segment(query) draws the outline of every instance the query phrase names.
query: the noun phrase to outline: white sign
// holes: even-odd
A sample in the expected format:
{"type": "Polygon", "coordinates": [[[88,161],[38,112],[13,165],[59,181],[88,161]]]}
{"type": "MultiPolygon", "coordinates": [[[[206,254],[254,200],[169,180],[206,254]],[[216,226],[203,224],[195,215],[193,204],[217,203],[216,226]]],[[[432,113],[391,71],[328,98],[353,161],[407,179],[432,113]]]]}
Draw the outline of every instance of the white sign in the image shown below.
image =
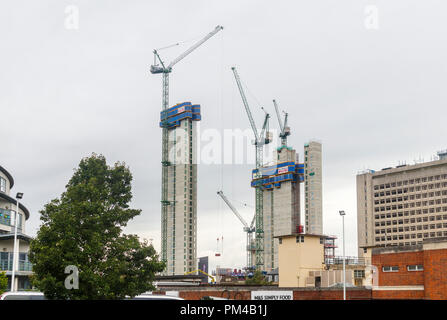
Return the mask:
{"type": "Polygon", "coordinates": [[[293,300],[293,291],[252,291],[251,294],[251,300],[293,300]]]}
{"type": "Polygon", "coordinates": [[[180,113],[185,111],[185,107],[181,107],[177,109],[177,113],[180,113]]]}
{"type": "Polygon", "coordinates": [[[280,174],[288,172],[288,167],[286,166],[284,167],[282,167],[278,168],[278,174],[280,174]]]}

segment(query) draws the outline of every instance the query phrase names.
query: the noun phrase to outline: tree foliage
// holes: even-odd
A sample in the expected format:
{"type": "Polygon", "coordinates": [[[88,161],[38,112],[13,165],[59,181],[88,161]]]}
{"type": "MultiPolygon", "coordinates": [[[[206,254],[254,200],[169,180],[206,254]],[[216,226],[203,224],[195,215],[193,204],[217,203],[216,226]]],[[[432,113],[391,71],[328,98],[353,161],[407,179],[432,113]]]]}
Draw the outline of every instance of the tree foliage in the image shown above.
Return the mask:
{"type": "Polygon", "coordinates": [[[34,273],[33,285],[51,299],[121,299],[127,296],[133,296],[154,289],[152,282],[156,273],[164,270],[164,263],[160,262],[153,246],[139,240],[136,235],[124,235],[122,230],[132,218],[140,214],[141,210],[128,208],[132,197],[131,188],[132,175],[124,163],[117,162],[113,167],[108,166],[103,155],[92,154],[92,156],[82,159],[60,198],[51,201],[40,211],[42,223],[35,239],[31,242],[30,255],[34,273]],[[79,271],[79,289],[67,289],[65,285],[65,268],[70,265],[76,266],[79,271]]]}
{"type": "Polygon", "coordinates": [[[257,270],[256,270],[253,275],[253,277],[246,280],[245,283],[248,285],[265,285],[269,283],[266,281],[264,276],[261,271],[257,270]]]}
{"type": "Polygon", "coordinates": [[[6,291],[8,287],[8,281],[6,273],[2,271],[0,271],[0,295],[6,291]]]}

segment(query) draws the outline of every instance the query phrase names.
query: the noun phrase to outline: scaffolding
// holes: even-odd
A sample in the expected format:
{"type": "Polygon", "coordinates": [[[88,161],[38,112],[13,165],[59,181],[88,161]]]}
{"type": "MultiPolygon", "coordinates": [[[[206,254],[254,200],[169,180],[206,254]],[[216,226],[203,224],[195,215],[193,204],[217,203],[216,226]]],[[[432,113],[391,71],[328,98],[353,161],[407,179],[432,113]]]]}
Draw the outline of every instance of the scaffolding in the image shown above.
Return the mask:
{"type": "Polygon", "coordinates": [[[327,265],[334,264],[335,258],[335,248],[337,248],[335,241],[338,238],[335,236],[326,236],[324,239],[324,263],[327,265]]]}

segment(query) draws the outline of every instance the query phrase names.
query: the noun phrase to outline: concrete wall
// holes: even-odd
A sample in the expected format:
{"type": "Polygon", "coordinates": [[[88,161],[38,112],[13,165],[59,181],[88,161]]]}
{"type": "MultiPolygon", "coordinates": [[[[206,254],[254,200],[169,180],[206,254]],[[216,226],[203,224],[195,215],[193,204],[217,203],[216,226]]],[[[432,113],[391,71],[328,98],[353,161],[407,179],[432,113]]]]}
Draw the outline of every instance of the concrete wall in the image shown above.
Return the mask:
{"type": "Polygon", "coordinates": [[[197,270],[197,180],[196,143],[196,122],[189,119],[181,120],[181,126],[175,128],[169,131],[169,160],[172,165],[168,167],[168,200],[172,201],[173,205],[168,206],[167,241],[167,267],[166,274],[183,275],[185,272],[197,270]]]}
{"type": "MultiPolygon", "coordinates": [[[[312,287],[316,286],[316,278],[319,277],[320,279],[320,287],[329,287],[334,284],[343,282],[343,270],[321,270],[317,271],[309,271],[307,276],[306,281],[307,286],[312,287]]],[[[346,269],[346,283],[354,285],[354,269],[346,269]]]]}
{"type": "Polygon", "coordinates": [[[311,286],[305,281],[309,276],[309,271],[314,271],[323,270],[324,254],[324,249],[323,244],[320,244],[320,237],[316,236],[300,235],[304,237],[304,242],[296,242],[296,236],[292,236],[282,237],[279,246],[279,287],[302,287],[311,286]]]}
{"type": "Polygon", "coordinates": [[[371,173],[366,173],[357,176],[356,180],[357,190],[357,230],[359,251],[358,256],[362,256],[362,251],[361,247],[365,247],[370,246],[374,244],[374,236],[373,201],[371,194],[373,194],[371,173]]]}
{"type": "MultiPolygon", "coordinates": [[[[14,244],[13,239],[4,240],[0,241],[0,251],[5,252],[13,252],[13,250],[14,244]]],[[[29,243],[18,239],[17,242],[19,246],[19,252],[24,253],[28,253],[29,249],[29,243]]]]}
{"type": "Polygon", "coordinates": [[[322,192],[322,146],[320,142],[312,141],[305,145],[304,151],[305,151],[304,157],[305,171],[304,179],[305,197],[305,232],[315,234],[323,234],[323,212],[322,214],[323,206],[322,201],[323,197],[322,192]]]}

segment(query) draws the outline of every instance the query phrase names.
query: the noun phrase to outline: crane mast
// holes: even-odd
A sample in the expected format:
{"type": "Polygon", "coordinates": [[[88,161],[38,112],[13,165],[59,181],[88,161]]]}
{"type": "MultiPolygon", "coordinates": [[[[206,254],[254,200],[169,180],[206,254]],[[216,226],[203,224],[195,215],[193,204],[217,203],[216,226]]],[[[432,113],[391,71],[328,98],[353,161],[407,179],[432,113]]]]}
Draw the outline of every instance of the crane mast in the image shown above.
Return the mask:
{"type": "MultiPolygon", "coordinates": [[[[168,137],[167,119],[162,121],[162,179],[161,202],[161,232],[162,236],[161,243],[161,261],[167,261],[167,224],[168,206],[173,203],[168,198],[168,167],[172,164],[169,162],[168,137]]],[[[162,73],[162,110],[164,111],[168,109],[169,101],[169,75],[172,71],[172,67],[179,62],[222,29],[222,26],[218,25],[215,29],[204,37],[175,59],[166,67],[161,58],[157,50],[153,50],[154,56],[154,65],[151,65],[150,70],[152,74],[162,73]],[[156,63],[158,59],[159,64],[156,63]]]]}
{"type": "Polygon", "coordinates": [[[255,232],[254,224],[255,220],[255,215],[252,221],[250,227],[247,223],[228,199],[223,193],[223,191],[218,191],[217,194],[219,195],[232,211],[243,225],[244,227],[243,229],[246,234],[246,244],[247,242],[246,249],[246,269],[247,271],[251,269],[253,265],[251,251],[251,245],[253,237],[253,232],[255,232]]]}
{"type": "MultiPolygon", "coordinates": [[[[255,178],[258,178],[262,176],[260,170],[263,164],[263,148],[264,144],[268,144],[270,141],[269,135],[263,137],[268,127],[269,115],[270,114],[266,113],[261,133],[261,135],[259,135],[247,100],[242,86],[240,78],[235,67],[231,67],[241,96],[247,115],[255,137],[256,165],[257,172],[255,178]]],[[[255,214],[256,224],[256,235],[255,239],[256,243],[256,265],[257,269],[263,269],[264,263],[264,257],[263,253],[264,249],[264,239],[263,216],[263,189],[258,185],[255,190],[255,204],[256,210],[255,214]]]]}
{"type": "Polygon", "coordinates": [[[287,125],[288,117],[288,113],[285,113],[284,111],[285,116],[284,117],[284,123],[282,122],[278,106],[276,100],[273,100],[274,108],[275,106],[276,114],[278,119],[280,130],[281,145],[283,146],[287,146],[287,136],[291,135],[290,134],[290,129],[287,125]]]}

